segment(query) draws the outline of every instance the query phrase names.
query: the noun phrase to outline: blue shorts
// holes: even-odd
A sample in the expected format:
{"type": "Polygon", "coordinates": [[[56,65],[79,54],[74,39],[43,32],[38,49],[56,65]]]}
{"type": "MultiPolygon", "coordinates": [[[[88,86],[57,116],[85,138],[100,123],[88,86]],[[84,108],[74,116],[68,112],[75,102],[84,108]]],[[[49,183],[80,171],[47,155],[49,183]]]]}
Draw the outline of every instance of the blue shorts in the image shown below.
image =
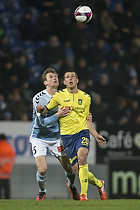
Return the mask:
{"type": "Polygon", "coordinates": [[[90,143],[90,139],[89,130],[87,129],[88,130],[83,130],[76,134],[72,135],[61,135],[61,138],[63,142],[63,146],[64,146],[66,152],[69,159],[69,161],[72,166],[76,164],[78,161],[77,156],[77,152],[79,148],[84,147],[88,149],[89,151],[90,143]]]}

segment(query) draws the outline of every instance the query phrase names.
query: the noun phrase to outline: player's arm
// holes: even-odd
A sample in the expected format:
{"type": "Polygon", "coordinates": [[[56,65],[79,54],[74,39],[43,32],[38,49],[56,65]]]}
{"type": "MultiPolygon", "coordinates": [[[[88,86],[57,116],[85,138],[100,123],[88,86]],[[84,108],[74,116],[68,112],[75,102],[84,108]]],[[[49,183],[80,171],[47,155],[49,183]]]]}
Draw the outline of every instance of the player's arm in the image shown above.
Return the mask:
{"type": "Polygon", "coordinates": [[[90,134],[96,139],[98,135],[97,131],[94,129],[92,122],[92,115],[89,111],[90,105],[90,103],[87,103],[87,105],[85,109],[85,113],[87,117],[87,125],[89,129],[90,134]]]}
{"type": "MultiPolygon", "coordinates": [[[[59,105],[58,101],[59,97],[59,95],[55,94],[51,99],[47,105],[44,104],[46,103],[40,103],[40,105],[37,105],[36,108],[36,113],[37,111],[39,115],[39,113],[42,115],[47,114],[48,111],[59,105]],[[44,105],[46,106],[43,106],[44,105]]],[[[58,118],[67,116],[69,113],[69,108],[67,107],[68,108],[61,107],[55,115],[50,117],[49,119],[44,117],[40,117],[41,122],[40,120],[40,122],[42,126],[45,126],[51,124],[53,121],[54,120],[56,121],[58,118]]]]}
{"type": "Polygon", "coordinates": [[[41,114],[47,114],[48,110],[46,106],[39,105],[37,106],[36,107],[36,111],[41,114]]]}
{"type": "Polygon", "coordinates": [[[48,111],[59,105],[57,101],[57,97],[59,96],[55,95],[51,98],[51,99],[48,104],[44,105],[46,104],[41,104],[37,106],[36,107],[36,111],[42,114],[43,116],[43,114],[47,114],[48,111]]]}
{"type": "Polygon", "coordinates": [[[69,115],[69,111],[68,108],[66,108],[60,107],[58,110],[58,112],[49,117],[45,117],[45,118],[39,113],[37,114],[38,120],[39,118],[40,124],[44,127],[45,127],[51,124],[59,119],[59,118],[64,117],[68,115],[69,115]]]}
{"type": "Polygon", "coordinates": [[[87,119],[87,121],[93,122],[92,121],[92,114],[90,112],[89,115],[87,119]]]}
{"type": "Polygon", "coordinates": [[[87,125],[89,129],[90,134],[92,135],[99,144],[100,145],[105,145],[106,143],[106,139],[102,136],[98,134],[98,133],[93,126],[92,122],[91,121],[87,121],[87,125]]]}
{"type": "Polygon", "coordinates": [[[87,117],[87,121],[93,122],[92,121],[92,115],[89,111],[91,101],[90,96],[87,101],[87,106],[85,108],[85,114],[87,117]]]}
{"type": "MultiPolygon", "coordinates": [[[[36,114],[38,119],[40,123],[43,127],[47,126],[54,122],[58,120],[58,118],[66,116],[69,114],[67,109],[65,107],[65,109],[62,107],[58,109],[58,112],[49,117],[45,116],[42,116],[48,112],[48,110],[46,106],[44,106],[46,103],[46,101],[43,97],[39,99],[39,106],[35,99],[33,99],[33,106],[34,106],[36,110],[36,114]]],[[[55,106],[54,103],[53,105],[55,106]]]]}
{"type": "Polygon", "coordinates": [[[87,105],[85,109],[85,112],[87,116],[87,125],[89,129],[90,134],[94,137],[99,144],[100,145],[104,145],[106,143],[106,139],[105,139],[100,135],[98,133],[94,128],[92,122],[92,115],[89,115],[92,113],[89,112],[91,100],[89,100],[91,99],[87,100],[87,105]]]}

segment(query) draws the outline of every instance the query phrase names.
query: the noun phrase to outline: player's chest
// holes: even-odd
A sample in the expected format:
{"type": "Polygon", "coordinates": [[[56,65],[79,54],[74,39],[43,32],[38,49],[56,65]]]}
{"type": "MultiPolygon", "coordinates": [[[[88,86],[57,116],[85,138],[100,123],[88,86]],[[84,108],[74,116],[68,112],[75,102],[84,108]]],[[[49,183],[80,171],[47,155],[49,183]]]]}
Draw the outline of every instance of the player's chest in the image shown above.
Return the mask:
{"type": "Polygon", "coordinates": [[[65,95],[65,96],[60,98],[60,106],[69,107],[72,109],[70,110],[74,110],[79,112],[83,112],[85,110],[86,102],[83,97],[77,94],[71,94],[69,95],[65,95]]]}

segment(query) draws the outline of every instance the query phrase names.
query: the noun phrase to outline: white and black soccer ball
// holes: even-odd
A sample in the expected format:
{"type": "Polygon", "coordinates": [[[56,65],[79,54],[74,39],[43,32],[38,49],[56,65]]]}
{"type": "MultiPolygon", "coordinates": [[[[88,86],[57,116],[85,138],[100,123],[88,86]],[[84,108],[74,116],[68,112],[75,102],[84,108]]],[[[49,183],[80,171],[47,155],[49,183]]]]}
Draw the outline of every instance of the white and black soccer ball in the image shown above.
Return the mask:
{"type": "Polygon", "coordinates": [[[77,7],[74,13],[74,16],[77,21],[83,23],[87,23],[92,19],[93,13],[90,7],[88,6],[80,6],[78,7],[77,7]]]}

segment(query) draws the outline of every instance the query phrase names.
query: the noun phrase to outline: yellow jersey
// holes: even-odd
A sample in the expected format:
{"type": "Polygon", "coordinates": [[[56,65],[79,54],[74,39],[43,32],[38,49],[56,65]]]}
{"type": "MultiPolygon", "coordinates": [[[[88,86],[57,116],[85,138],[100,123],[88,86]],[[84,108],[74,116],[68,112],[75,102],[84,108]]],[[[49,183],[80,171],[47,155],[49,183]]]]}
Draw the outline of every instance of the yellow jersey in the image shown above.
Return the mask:
{"type": "Polygon", "coordinates": [[[71,111],[69,115],[65,117],[63,117],[59,119],[60,129],[60,134],[63,135],[72,135],[78,133],[83,130],[88,129],[87,124],[87,117],[89,116],[89,112],[91,101],[91,99],[89,95],[82,91],[78,89],[78,92],[74,94],[67,91],[67,89],[62,89],[64,90],[57,91],[53,96],[50,101],[46,106],[48,110],[52,109],[57,106],[59,108],[63,106],[66,107],[70,107],[71,111]]]}

